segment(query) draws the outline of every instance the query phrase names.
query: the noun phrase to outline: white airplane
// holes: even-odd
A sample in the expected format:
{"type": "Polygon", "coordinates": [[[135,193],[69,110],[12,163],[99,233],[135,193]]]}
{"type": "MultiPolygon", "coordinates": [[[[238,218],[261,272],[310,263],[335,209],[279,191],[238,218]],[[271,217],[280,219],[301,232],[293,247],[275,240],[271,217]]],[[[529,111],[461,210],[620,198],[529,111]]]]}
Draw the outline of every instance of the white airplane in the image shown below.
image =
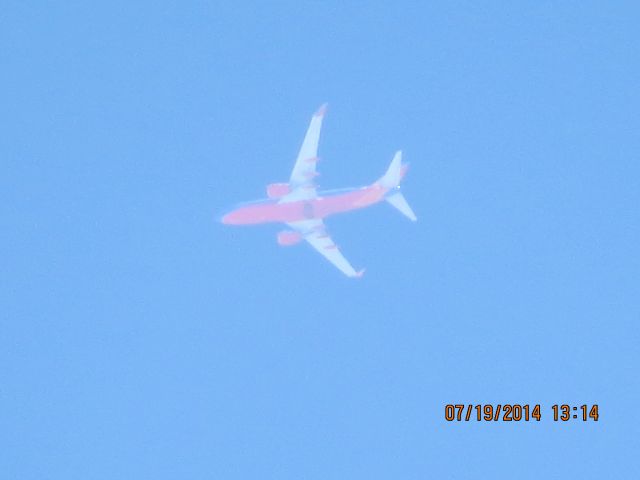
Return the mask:
{"type": "Polygon", "coordinates": [[[318,145],[322,122],[326,111],[326,103],[313,115],[288,183],[277,183],[266,186],[268,199],[247,203],[222,217],[222,223],[237,225],[249,225],[276,222],[286,224],[290,229],[279,233],[277,238],[280,245],[289,246],[305,240],[315,249],[348,277],[361,277],[365,270],[356,271],[339,250],[329,235],[323,220],[330,215],[367,207],[379,202],[385,200],[411,220],[415,222],[417,218],[400,191],[400,183],[409,166],[402,164],[402,152],[397,150],[386,173],[374,183],[365,187],[318,192],[315,183],[318,145]]]}

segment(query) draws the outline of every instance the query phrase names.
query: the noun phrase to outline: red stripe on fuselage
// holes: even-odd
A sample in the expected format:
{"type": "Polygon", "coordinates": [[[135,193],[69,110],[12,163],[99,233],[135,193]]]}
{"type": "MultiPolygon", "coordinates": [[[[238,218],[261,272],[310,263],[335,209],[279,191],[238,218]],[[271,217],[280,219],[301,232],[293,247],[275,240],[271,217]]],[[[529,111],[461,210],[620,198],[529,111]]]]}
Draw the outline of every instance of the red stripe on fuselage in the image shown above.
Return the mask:
{"type": "Polygon", "coordinates": [[[223,217],[222,222],[226,224],[245,225],[268,223],[272,222],[285,223],[291,223],[311,219],[321,219],[334,214],[366,207],[376,203],[383,199],[386,190],[377,185],[370,186],[348,192],[307,200],[282,203],[270,203],[247,205],[236,209],[223,217]]]}

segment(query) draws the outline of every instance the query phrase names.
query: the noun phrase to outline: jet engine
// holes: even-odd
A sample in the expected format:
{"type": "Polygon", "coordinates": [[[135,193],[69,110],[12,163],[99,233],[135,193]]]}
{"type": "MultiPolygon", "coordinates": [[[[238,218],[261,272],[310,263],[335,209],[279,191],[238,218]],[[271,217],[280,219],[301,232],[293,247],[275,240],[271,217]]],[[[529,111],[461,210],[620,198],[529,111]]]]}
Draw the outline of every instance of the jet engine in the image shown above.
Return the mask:
{"type": "Polygon", "coordinates": [[[302,240],[302,235],[295,231],[286,230],[278,233],[277,238],[278,244],[282,246],[290,246],[294,245],[298,243],[302,240]]]}
{"type": "Polygon", "coordinates": [[[267,193],[268,197],[273,199],[276,198],[280,198],[288,194],[291,190],[289,184],[285,183],[275,183],[267,185],[267,193]]]}

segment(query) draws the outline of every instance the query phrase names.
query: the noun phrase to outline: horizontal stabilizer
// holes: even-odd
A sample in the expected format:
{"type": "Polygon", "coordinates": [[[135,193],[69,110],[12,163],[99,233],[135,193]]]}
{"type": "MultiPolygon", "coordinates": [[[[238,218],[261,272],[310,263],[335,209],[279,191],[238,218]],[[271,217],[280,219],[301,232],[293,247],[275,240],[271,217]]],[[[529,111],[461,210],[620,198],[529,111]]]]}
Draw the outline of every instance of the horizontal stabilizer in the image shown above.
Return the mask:
{"type": "Polygon", "coordinates": [[[411,208],[408,204],[402,193],[398,192],[385,197],[385,200],[413,222],[417,221],[417,218],[411,208]]]}

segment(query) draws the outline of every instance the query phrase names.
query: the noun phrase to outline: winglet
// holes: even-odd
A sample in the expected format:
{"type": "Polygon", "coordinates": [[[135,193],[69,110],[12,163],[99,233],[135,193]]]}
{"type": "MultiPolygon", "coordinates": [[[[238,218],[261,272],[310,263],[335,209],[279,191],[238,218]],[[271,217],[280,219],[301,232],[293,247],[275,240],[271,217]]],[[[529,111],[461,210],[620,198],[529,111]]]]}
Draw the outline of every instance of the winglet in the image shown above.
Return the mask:
{"type": "Polygon", "coordinates": [[[323,117],[326,113],[328,105],[329,104],[325,103],[321,105],[315,113],[314,116],[317,117],[323,117]]]}

